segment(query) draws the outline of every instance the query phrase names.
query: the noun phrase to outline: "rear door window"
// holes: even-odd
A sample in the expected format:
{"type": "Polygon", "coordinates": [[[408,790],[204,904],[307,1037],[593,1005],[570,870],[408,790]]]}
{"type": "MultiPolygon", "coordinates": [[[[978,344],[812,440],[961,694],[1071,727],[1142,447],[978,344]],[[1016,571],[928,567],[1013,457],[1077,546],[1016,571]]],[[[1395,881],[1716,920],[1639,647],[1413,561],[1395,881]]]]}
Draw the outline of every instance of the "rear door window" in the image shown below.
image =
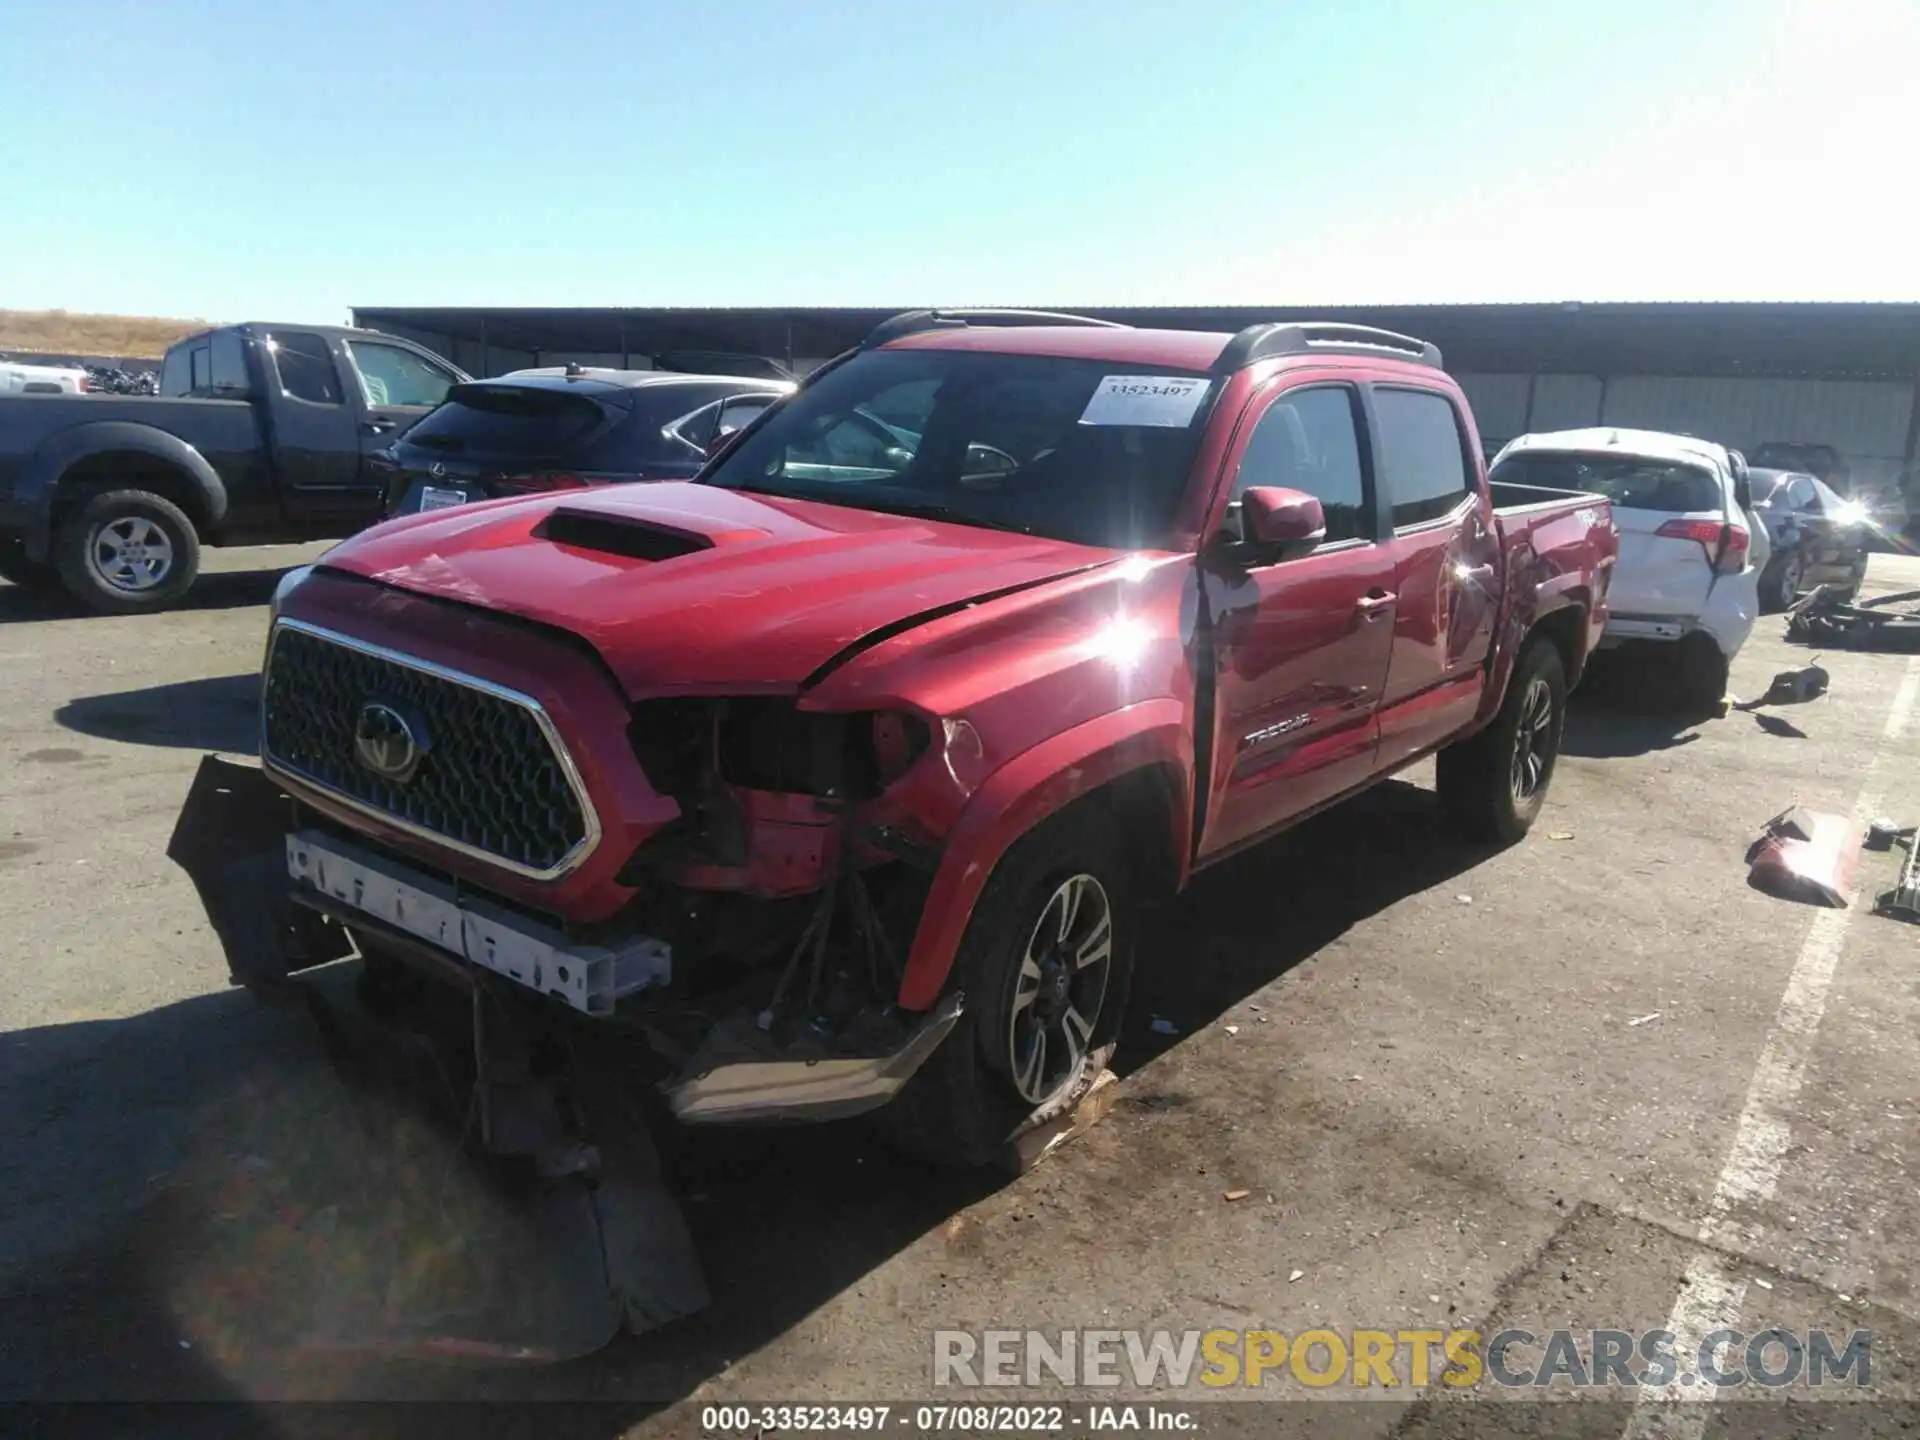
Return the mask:
{"type": "Polygon", "coordinates": [[[308,332],[286,332],[270,336],[266,343],[285,394],[295,399],[315,404],[338,405],[343,403],[344,395],[327,342],[319,335],[308,332]]]}
{"type": "Polygon", "coordinates": [[[716,434],[721,437],[729,435],[742,428],[753,420],[779,397],[773,395],[741,396],[724,402],[719,408],[716,434]]]}
{"type": "Polygon", "coordinates": [[[478,454],[519,459],[560,459],[570,447],[607,422],[611,415],[595,401],[581,394],[507,385],[465,384],[452,387],[445,402],[406,432],[405,445],[450,454],[478,454]]]}
{"type": "Polygon", "coordinates": [[[776,397],[764,394],[741,394],[733,386],[714,394],[714,387],[677,386],[660,388],[653,396],[643,391],[641,404],[649,414],[655,415],[658,429],[675,457],[704,459],[706,447],[718,436],[738,429],[753,418],[776,397]]]}
{"type": "Polygon", "coordinates": [[[161,371],[160,394],[169,397],[179,397],[187,395],[191,387],[190,347],[178,345],[165,352],[161,371]]]}
{"type": "Polygon", "coordinates": [[[246,370],[243,343],[239,335],[228,330],[214,334],[211,341],[211,388],[216,395],[227,397],[245,396],[250,388],[246,370]]]}
{"type": "Polygon", "coordinates": [[[1431,392],[1375,386],[1373,400],[1378,439],[1378,471],[1391,509],[1394,528],[1401,529],[1441,519],[1457,509],[1473,491],[1464,437],[1455,407],[1447,397],[1431,392]]]}
{"type": "Polygon", "coordinates": [[[1532,451],[1510,456],[1496,468],[1495,480],[1592,492],[1606,496],[1616,508],[1676,514],[1721,513],[1724,508],[1720,476],[1702,467],[1631,456],[1532,451]]]}
{"type": "Polygon", "coordinates": [[[1841,512],[1848,502],[1838,491],[1817,479],[1810,478],[1806,483],[1810,493],[1806,508],[1809,513],[1831,517],[1841,512]]]}

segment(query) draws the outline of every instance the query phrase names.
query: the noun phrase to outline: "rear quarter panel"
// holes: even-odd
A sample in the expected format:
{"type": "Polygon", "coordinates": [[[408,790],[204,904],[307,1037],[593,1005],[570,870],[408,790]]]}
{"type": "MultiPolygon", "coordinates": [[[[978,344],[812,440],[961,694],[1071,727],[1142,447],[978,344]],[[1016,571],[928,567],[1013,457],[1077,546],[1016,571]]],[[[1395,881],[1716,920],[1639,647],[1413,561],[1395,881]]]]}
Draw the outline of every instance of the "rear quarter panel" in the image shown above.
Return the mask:
{"type": "Polygon", "coordinates": [[[1608,594],[1618,557],[1619,538],[1607,499],[1589,495],[1494,510],[1503,552],[1504,591],[1501,617],[1493,654],[1493,681],[1485,693],[1478,722],[1484,725],[1500,707],[1513,666],[1528,634],[1555,614],[1572,609],[1583,611],[1578,657],[1581,667],[1598,643],[1608,612],[1608,594]]]}

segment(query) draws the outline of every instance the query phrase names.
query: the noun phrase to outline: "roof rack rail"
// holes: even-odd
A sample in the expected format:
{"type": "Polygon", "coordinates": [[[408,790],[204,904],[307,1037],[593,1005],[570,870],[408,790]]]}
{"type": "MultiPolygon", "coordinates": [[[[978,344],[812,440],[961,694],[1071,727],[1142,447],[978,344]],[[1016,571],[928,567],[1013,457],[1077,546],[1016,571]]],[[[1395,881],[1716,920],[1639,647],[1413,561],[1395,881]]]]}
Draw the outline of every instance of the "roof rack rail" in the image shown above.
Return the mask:
{"type": "Polygon", "coordinates": [[[1217,374],[1230,374],[1257,361],[1279,356],[1316,353],[1351,354],[1397,358],[1442,368],[1441,351],[1430,342],[1372,327],[1333,322],[1257,323],[1238,332],[1220,354],[1213,368],[1217,374]]]}
{"type": "Polygon", "coordinates": [[[911,311],[897,315],[877,326],[862,343],[861,349],[876,348],[908,335],[938,328],[964,327],[973,324],[1025,326],[1072,326],[1098,328],[1129,328],[1117,322],[1064,313],[1034,310],[967,308],[911,311]]]}

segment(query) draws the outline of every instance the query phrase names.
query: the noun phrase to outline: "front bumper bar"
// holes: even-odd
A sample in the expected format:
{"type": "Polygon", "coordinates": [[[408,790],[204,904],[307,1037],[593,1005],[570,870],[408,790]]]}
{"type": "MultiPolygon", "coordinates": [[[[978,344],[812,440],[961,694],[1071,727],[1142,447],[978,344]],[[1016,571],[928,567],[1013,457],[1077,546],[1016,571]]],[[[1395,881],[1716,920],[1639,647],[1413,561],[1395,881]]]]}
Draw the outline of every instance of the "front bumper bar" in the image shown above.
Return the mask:
{"type": "MultiPolygon", "coordinates": [[[[467,894],[430,874],[299,824],[293,804],[261,769],[210,755],[202,763],[167,852],[192,878],[226,953],[232,982],[269,994],[298,993],[294,973],[352,955],[358,937],[444,982],[471,988],[483,972],[506,979],[531,1002],[546,996],[590,1022],[670,978],[671,955],[664,942],[640,936],[613,947],[579,945],[555,928],[467,894]]],[[[675,1118],[688,1124],[834,1120],[878,1109],[892,1100],[952,1031],[964,1010],[964,997],[953,993],[924,1015],[886,1014],[855,1043],[809,1033],[777,1041],[751,1012],[737,1012],[715,1025],[665,1092],[675,1118]]]]}

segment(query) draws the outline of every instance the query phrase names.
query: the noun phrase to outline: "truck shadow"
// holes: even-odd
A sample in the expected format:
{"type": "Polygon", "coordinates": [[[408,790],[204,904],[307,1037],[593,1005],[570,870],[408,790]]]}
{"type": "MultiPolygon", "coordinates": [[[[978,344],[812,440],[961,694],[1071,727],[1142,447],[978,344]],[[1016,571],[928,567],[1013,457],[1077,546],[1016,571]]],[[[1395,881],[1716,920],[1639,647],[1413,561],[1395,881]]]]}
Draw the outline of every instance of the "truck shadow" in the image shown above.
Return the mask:
{"type": "Polygon", "coordinates": [[[1142,935],[1127,1023],[1115,1069],[1124,1076],[1212,1022],[1364,920],[1408,896],[1443,884],[1497,852],[1465,840],[1441,815],[1432,792],[1403,780],[1389,780],[1297,828],[1201,873],[1182,896],[1150,917],[1142,935]],[[1155,964],[1154,956],[1181,956],[1180,964],[1155,964]]]}
{"type": "MultiPolygon", "coordinates": [[[[0,1036],[0,1077],[15,1104],[0,1113],[0,1152],[12,1201],[0,1225],[0,1400],[229,1401],[192,1433],[297,1433],[328,1413],[269,1403],[283,1398],[538,1402],[542,1436],[615,1437],[770,1342],[1005,1182],[996,1176],[936,1174],[894,1157],[863,1124],[732,1131],[655,1130],[654,1139],[705,1268],[713,1302],[703,1313],[565,1365],[515,1370],[316,1360],[275,1345],[301,1331],[314,1300],[274,1278],[300,1273],[313,1214],[328,1196],[371,1184],[364,1175],[315,1175],[316,1156],[340,1157],[328,1096],[339,1087],[311,1021],[231,992],[196,997],[131,1018],[51,1025],[0,1036]]],[[[1157,1014],[1188,1035],[1294,967],[1360,920],[1471,867],[1489,853],[1451,838],[1426,790],[1394,781],[1208,873],[1148,924],[1123,1065],[1130,1072],[1176,1041],[1147,1027],[1157,1014]]],[[[355,1434],[402,1433],[424,1413],[378,1406],[351,1411],[355,1434]]],[[[367,1254],[335,1239],[327,1248],[326,1265],[368,1267],[367,1254]]]]}
{"type": "MultiPolygon", "coordinates": [[[[201,576],[187,595],[167,613],[222,610],[266,605],[287,566],[268,569],[212,572],[201,576]]],[[[95,615],[62,590],[29,589],[0,580],[0,625],[86,617],[108,623],[117,617],[95,615]]]]}
{"type": "Polygon", "coordinates": [[[1571,698],[1562,748],[1564,754],[1584,758],[1628,758],[1687,745],[1699,740],[1699,726],[1718,716],[1679,704],[1674,697],[1672,669],[1668,664],[1638,656],[1597,655],[1571,698]]]}
{"type": "Polygon", "coordinates": [[[56,709],[54,720],[65,728],[87,736],[124,743],[251,755],[258,751],[260,676],[252,672],[240,675],[209,677],[137,690],[77,698],[56,709]]]}

